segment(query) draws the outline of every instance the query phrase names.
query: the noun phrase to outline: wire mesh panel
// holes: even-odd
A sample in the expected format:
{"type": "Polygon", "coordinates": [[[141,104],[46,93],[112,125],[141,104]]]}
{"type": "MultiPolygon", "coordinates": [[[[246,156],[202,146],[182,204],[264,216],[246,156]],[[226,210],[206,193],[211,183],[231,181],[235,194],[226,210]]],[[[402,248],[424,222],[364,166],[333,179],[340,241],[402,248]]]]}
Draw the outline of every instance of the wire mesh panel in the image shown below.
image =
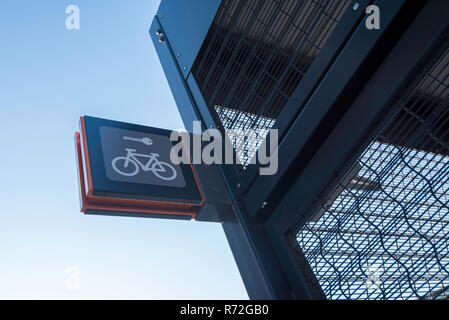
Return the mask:
{"type": "Polygon", "coordinates": [[[312,219],[296,234],[297,242],[328,299],[447,299],[449,290],[449,49],[424,74],[414,89],[399,101],[399,110],[383,128],[334,189],[327,195],[312,219]]]}
{"type": "Polygon", "coordinates": [[[228,129],[226,134],[236,152],[238,164],[242,164],[244,169],[250,164],[251,160],[255,160],[256,153],[263,141],[269,130],[274,124],[275,120],[273,119],[255,115],[250,113],[240,112],[233,109],[215,106],[215,110],[223,127],[228,129]],[[250,128],[245,129],[244,122],[251,121],[252,125],[250,128]]]}
{"type": "Polygon", "coordinates": [[[315,58],[321,50],[351,1],[331,0],[223,0],[192,70],[208,106],[221,129],[231,129],[244,132],[249,128],[260,132],[256,135],[250,136],[234,145],[237,150],[237,157],[243,160],[243,168],[252,159],[247,155],[254,155],[258,146],[274,123],[276,119],[315,58]]]}

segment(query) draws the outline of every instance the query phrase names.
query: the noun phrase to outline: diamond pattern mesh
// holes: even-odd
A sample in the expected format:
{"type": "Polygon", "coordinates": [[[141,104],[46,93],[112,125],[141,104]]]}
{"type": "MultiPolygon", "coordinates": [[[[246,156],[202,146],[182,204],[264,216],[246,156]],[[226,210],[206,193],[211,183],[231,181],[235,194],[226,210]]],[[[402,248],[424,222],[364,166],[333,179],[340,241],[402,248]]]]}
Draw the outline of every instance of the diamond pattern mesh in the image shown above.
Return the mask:
{"type": "Polygon", "coordinates": [[[400,100],[400,109],[378,134],[335,188],[320,205],[314,217],[297,233],[297,241],[327,298],[332,299],[447,299],[449,288],[449,50],[447,50],[424,76],[412,92],[400,100]]]}

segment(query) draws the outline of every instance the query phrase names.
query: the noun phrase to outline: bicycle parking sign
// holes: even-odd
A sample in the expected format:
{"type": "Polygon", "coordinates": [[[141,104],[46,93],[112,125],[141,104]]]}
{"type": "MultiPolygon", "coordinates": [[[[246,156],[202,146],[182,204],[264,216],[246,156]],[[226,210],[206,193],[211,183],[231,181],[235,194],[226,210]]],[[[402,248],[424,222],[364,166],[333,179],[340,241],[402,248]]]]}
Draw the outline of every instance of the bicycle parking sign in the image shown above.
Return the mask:
{"type": "Polygon", "coordinates": [[[170,163],[170,151],[172,144],[169,137],[142,132],[110,127],[101,127],[100,132],[106,172],[108,178],[115,181],[176,187],[181,188],[185,187],[185,182],[180,166],[170,163]]]}
{"type": "Polygon", "coordinates": [[[169,216],[173,218],[190,218],[195,217],[197,208],[201,207],[204,203],[204,198],[193,165],[189,163],[175,164],[171,162],[170,153],[175,142],[170,141],[171,131],[162,129],[103,119],[85,116],[80,119],[80,133],[75,133],[81,200],[81,211],[88,214],[126,215],[130,216],[151,214],[161,216],[169,216]]]}

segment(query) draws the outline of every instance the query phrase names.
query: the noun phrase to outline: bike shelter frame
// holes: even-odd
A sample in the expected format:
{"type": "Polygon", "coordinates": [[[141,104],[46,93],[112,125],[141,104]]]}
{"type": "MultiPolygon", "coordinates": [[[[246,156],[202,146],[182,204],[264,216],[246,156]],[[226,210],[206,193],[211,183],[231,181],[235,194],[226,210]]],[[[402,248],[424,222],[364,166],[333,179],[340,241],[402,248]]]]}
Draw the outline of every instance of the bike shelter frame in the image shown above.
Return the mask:
{"type": "MultiPolygon", "coordinates": [[[[317,58],[312,70],[299,85],[287,104],[285,115],[279,120],[278,127],[282,133],[279,149],[279,173],[273,176],[240,176],[235,167],[227,165],[216,166],[225,182],[233,207],[220,215],[225,233],[249,296],[253,299],[308,299],[325,298],[304,257],[292,244],[297,230],[310,216],[300,221],[299,213],[318,197],[321,189],[341,172],[344,164],[379,125],[378,121],[387,111],[394,100],[437,45],[449,26],[449,4],[445,1],[359,1],[361,10],[349,9],[332,35],[330,44],[317,58]],[[380,30],[369,30],[365,27],[364,8],[372,3],[382,8],[382,26],[380,30]],[[300,115],[296,112],[301,104],[307,105],[300,115]],[[269,205],[261,206],[266,201],[269,205]]],[[[186,128],[192,132],[192,121],[201,121],[204,129],[217,126],[190,69],[221,1],[202,0],[194,8],[185,1],[163,1],[150,27],[150,34],[186,128]],[[201,7],[201,13],[195,13],[196,7],[201,7]],[[188,37],[196,37],[189,45],[188,37]]],[[[209,180],[207,176],[199,175],[200,182],[209,180]]]]}

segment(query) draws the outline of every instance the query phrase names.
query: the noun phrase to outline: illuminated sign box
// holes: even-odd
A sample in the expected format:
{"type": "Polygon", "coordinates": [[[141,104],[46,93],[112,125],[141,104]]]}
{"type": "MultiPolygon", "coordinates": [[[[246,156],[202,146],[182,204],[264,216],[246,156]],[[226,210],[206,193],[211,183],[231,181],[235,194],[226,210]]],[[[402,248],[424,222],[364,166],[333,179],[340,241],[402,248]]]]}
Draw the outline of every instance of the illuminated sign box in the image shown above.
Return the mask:
{"type": "Polygon", "coordinates": [[[75,142],[76,148],[79,180],[81,211],[87,214],[175,218],[176,219],[188,219],[195,218],[197,209],[204,204],[204,198],[194,169],[191,164],[173,164],[170,159],[170,150],[175,143],[169,140],[172,131],[86,116],[80,118],[80,132],[75,133],[75,142]]]}

